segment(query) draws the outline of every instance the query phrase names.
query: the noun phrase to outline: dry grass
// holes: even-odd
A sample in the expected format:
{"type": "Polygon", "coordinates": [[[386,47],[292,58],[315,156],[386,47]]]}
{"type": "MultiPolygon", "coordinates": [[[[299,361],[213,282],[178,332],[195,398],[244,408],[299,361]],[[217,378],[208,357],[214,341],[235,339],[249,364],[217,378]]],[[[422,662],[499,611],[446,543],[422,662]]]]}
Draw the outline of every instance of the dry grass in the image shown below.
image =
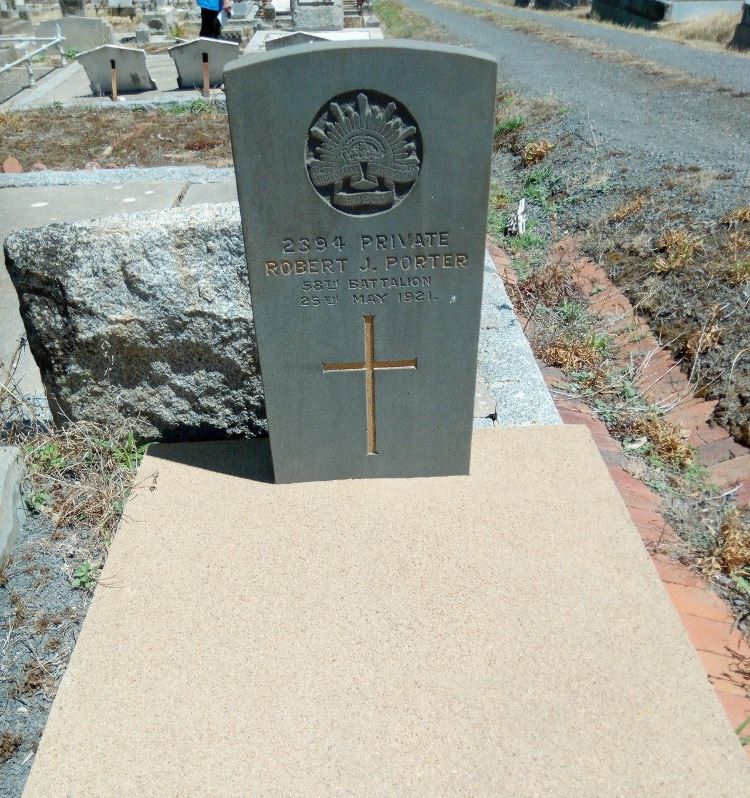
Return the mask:
{"type": "MultiPolygon", "coordinates": [[[[23,486],[25,502],[31,511],[48,515],[53,523],[52,541],[65,539],[65,530],[77,529],[77,561],[102,558],[120,520],[126,500],[133,489],[136,472],[147,446],[137,446],[131,424],[113,428],[81,421],[60,426],[39,421],[32,407],[25,403],[13,377],[21,348],[20,344],[9,364],[0,363],[0,445],[17,446],[23,452],[26,471],[23,486]]],[[[11,597],[18,625],[23,625],[25,609],[20,597],[11,597]]]]}
{"type": "Polygon", "coordinates": [[[717,14],[695,20],[677,23],[668,23],[657,30],[664,37],[683,42],[706,42],[715,43],[725,46],[729,45],[734,35],[735,28],[740,22],[741,14],[716,13],[717,14]]]}
{"type": "Polygon", "coordinates": [[[662,236],[657,245],[657,250],[661,253],[654,259],[654,269],[660,273],[667,273],[690,265],[694,257],[702,248],[702,238],[683,229],[669,230],[662,236]]]}
{"type": "Polygon", "coordinates": [[[683,469],[692,464],[695,456],[693,448],[686,443],[684,432],[682,428],[674,424],[664,417],[652,411],[643,413],[634,413],[625,415],[619,419],[616,425],[622,438],[636,441],[643,439],[650,445],[650,449],[660,460],[677,469],[683,469]]]}
{"type": "Polygon", "coordinates": [[[728,226],[735,226],[742,223],[750,223],[750,206],[744,206],[733,211],[726,216],[723,221],[728,226]]]}
{"type": "Polygon", "coordinates": [[[593,373],[593,376],[586,378],[585,382],[590,385],[598,383],[602,375],[600,369],[603,359],[601,349],[593,335],[588,338],[580,341],[574,337],[563,337],[549,343],[536,347],[536,354],[548,365],[561,368],[568,372],[584,372],[593,373]]]}
{"type": "Polygon", "coordinates": [[[50,108],[0,114],[0,162],[10,155],[16,157],[27,171],[39,162],[49,169],[80,169],[92,161],[105,168],[133,166],[144,167],[191,164],[219,167],[231,166],[232,160],[227,117],[211,104],[203,101],[197,101],[167,110],[117,109],[108,110],[50,108]]]}
{"type": "Polygon", "coordinates": [[[581,298],[581,293],[574,280],[575,271],[572,263],[562,259],[557,259],[534,271],[526,278],[509,286],[514,304],[520,306],[526,316],[530,317],[537,306],[541,305],[550,308],[555,308],[570,300],[577,300],[581,298]]]}
{"type": "Polygon", "coordinates": [[[453,37],[444,29],[438,26],[428,18],[410,10],[397,0],[373,0],[373,11],[380,20],[387,38],[397,38],[444,42],[454,42],[453,37]]]}
{"type": "Polygon", "coordinates": [[[0,764],[11,759],[23,741],[21,735],[7,731],[0,734],[0,764]]]}
{"type": "Polygon", "coordinates": [[[540,162],[554,149],[554,145],[547,139],[539,139],[541,140],[530,142],[525,145],[522,155],[522,159],[524,166],[530,166],[540,162]]]}
{"type": "Polygon", "coordinates": [[[105,544],[111,539],[123,510],[124,502],[132,487],[133,476],[145,449],[136,445],[132,431],[127,426],[117,429],[107,429],[89,422],[78,422],[61,428],[55,427],[39,431],[25,439],[23,446],[27,470],[26,492],[28,504],[35,510],[50,515],[56,528],[83,526],[91,530],[93,538],[105,544]]]}
{"type": "Polygon", "coordinates": [[[747,573],[750,568],[750,527],[739,508],[734,507],[724,515],[716,538],[715,545],[706,558],[703,564],[704,570],[711,575],[721,571],[731,577],[741,573],[747,573]]]}
{"type": "Polygon", "coordinates": [[[624,203],[615,210],[609,218],[613,222],[621,222],[641,212],[644,208],[650,192],[645,191],[638,194],[630,200],[624,203]]]}

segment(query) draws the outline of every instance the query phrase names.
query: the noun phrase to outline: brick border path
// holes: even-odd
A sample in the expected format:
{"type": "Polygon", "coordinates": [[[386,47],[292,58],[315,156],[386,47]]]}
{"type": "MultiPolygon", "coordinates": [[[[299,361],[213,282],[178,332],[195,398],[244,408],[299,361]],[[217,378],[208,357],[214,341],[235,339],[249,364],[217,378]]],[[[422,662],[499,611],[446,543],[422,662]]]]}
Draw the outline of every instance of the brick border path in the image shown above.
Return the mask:
{"type": "MultiPolygon", "coordinates": [[[[584,424],[588,427],[687,633],[701,661],[733,728],[739,726],[750,714],[750,680],[735,672],[737,661],[750,656],[750,646],[734,625],[734,616],[727,603],[711,591],[707,583],[681,563],[661,553],[662,544],[677,540],[676,534],[663,517],[660,497],[623,468],[625,460],[620,443],[611,436],[605,425],[584,402],[552,391],[553,398],[564,424],[584,424]]],[[[668,418],[685,429],[690,444],[696,447],[699,460],[708,467],[713,482],[721,489],[735,492],[739,504],[750,504],[750,450],[739,444],[722,428],[712,423],[711,418],[716,402],[695,398],[688,379],[666,349],[662,348],[651,333],[646,322],[638,317],[629,301],[611,282],[604,271],[589,259],[581,257],[572,239],[564,239],[552,248],[551,257],[575,264],[576,278],[593,311],[615,319],[615,341],[624,355],[651,353],[637,383],[649,402],[671,407],[668,418]]],[[[506,282],[515,280],[506,254],[488,241],[488,247],[501,276],[506,282]]],[[[551,388],[564,380],[562,371],[540,364],[545,380],[551,388]]],[[[750,760],[750,746],[745,747],[750,760]]]]}

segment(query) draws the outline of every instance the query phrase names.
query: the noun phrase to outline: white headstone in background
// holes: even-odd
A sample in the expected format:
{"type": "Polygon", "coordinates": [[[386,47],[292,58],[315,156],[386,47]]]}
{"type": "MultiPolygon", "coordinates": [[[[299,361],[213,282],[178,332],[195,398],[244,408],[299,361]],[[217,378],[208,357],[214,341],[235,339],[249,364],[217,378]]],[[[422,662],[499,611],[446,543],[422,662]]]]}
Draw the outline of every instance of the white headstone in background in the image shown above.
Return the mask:
{"type": "Polygon", "coordinates": [[[178,74],[178,86],[183,89],[192,88],[201,88],[203,83],[203,58],[205,53],[208,59],[210,85],[214,88],[223,84],[223,72],[225,65],[239,56],[239,45],[235,43],[205,38],[194,40],[171,47],[168,52],[174,61],[178,74]]]}
{"type": "Polygon", "coordinates": [[[81,54],[77,59],[83,66],[90,82],[92,94],[96,96],[111,95],[111,84],[112,62],[116,65],[118,81],[117,85],[118,93],[136,92],[153,90],[157,88],[149,73],[146,63],[145,51],[137,49],[111,45],[105,45],[81,54]]]}

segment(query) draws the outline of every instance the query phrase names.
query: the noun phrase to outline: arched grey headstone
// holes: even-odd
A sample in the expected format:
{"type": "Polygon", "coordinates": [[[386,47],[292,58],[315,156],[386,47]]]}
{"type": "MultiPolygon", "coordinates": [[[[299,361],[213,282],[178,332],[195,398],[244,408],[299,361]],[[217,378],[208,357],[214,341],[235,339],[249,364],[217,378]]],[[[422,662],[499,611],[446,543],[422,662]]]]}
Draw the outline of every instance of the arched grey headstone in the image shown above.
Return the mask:
{"type": "Polygon", "coordinates": [[[428,476],[469,473],[497,68],[493,57],[457,47],[405,42],[325,43],[258,53],[227,66],[224,76],[238,190],[276,480],[285,482],[362,477],[428,476]],[[438,95],[424,87],[440,86],[438,95]]]}

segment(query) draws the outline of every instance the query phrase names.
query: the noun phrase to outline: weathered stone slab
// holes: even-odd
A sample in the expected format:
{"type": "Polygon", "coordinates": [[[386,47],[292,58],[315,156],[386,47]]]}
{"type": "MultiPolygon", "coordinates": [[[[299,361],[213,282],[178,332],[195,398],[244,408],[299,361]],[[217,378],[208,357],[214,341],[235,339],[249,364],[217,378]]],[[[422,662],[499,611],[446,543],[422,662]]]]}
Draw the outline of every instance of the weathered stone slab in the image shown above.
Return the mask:
{"type": "Polygon", "coordinates": [[[138,478],[158,477],[156,491],[135,492],[113,544],[35,758],[24,798],[137,798],[541,798],[741,798],[750,794],[750,768],[588,432],[584,427],[559,426],[476,433],[471,477],[275,485],[264,440],[151,447],[138,478]]]}
{"type": "Polygon", "coordinates": [[[153,90],[157,88],[148,70],[144,50],[111,45],[105,45],[79,55],[77,59],[85,69],[94,96],[112,95],[111,78],[112,61],[117,66],[117,87],[118,93],[136,92],[153,90]]]}
{"type": "Polygon", "coordinates": [[[104,45],[111,44],[115,41],[112,27],[105,20],[75,16],[68,16],[63,18],[48,20],[39,23],[35,29],[35,35],[39,37],[53,37],[57,35],[57,30],[59,26],[60,34],[65,38],[64,49],[73,48],[80,51],[88,51],[104,45]]]}
{"type": "Polygon", "coordinates": [[[225,65],[239,56],[239,45],[235,43],[205,38],[195,40],[174,46],[169,49],[169,54],[174,61],[178,74],[177,80],[179,88],[201,88],[203,84],[203,63],[205,57],[208,61],[210,85],[215,87],[223,84],[223,73],[225,65]]]}
{"type": "Polygon", "coordinates": [[[640,27],[655,27],[668,22],[682,22],[707,17],[720,13],[737,13],[741,7],[741,0],[592,0],[592,13],[604,20],[640,27]]]}
{"type": "Polygon", "coordinates": [[[245,52],[249,53],[260,50],[272,50],[297,44],[309,44],[313,45],[321,41],[363,41],[380,40],[384,39],[382,30],[378,28],[345,28],[341,30],[321,30],[311,33],[304,31],[289,32],[280,30],[260,30],[256,32],[246,47],[245,52]]]}
{"type": "Polygon", "coordinates": [[[175,20],[175,14],[174,9],[165,7],[152,12],[145,12],[143,15],[143,23],[152,31],[167,35],[175,20]]]}
{"type": "Polygon", "coordinates": [[[291,11],[294,29],[311,31],[320,30],[335,30],[343,28],[344,18],[343,0],[291,0],[291,11]]]}
{"type": "Polygon", "coordinates": [[[255,435],[265,432],[264,408],[238,210],[235,204],[146,213],[19,231],[6,240],[6,264],[15,285],[32,352],[40,370],[57,421],[85,419],[111,424],[134,419],[140,440],[185,440],[255,435]]]}
{"type": "Polygon", "coordinates": [[[20,531],[25,517],[25,509],[20,487],[24,472],[20,449],[13,447],[0,447],[0,569],[3,566],[11,545],[20,531]]]}
{"type": "Polygon", "coordinates": [[[85,16],[85,0],[59,0],[60,8],[63,16],[85,16]]]}
{"type": "Polygon", "coordinates": [[[495,59],[471,51],[438,45],[378,43],[344,45],[327,43],[256,55],[225,69],[226,92],[276,477],[280,482],[351,477],[438,475],[467,472],[469,465],[496,78],[495,59]],[[441,106],[451,112],[437,114],[433,96],[422,89],[426,81],[441,86],[441,106]]]}
{"type": "MultiPolygon", "coordinates": [[[[297,31],[274,37],[265,37],[265,49],[269,51],[285,47],[327,41],[322,37],[314,34],[301,31],[297,31]]],[[[270,31],[266,32],[259,32],[254,35],[258,36],[262,33],[273,33],[270,31]]]]}
{"type": "Polygon", "coordinates": [[[734,47],[741,49],[750,49],[750,3],[746,2],[743,6],[743,12],[740,23],[737,26],[731,44],[734,47]]]}

